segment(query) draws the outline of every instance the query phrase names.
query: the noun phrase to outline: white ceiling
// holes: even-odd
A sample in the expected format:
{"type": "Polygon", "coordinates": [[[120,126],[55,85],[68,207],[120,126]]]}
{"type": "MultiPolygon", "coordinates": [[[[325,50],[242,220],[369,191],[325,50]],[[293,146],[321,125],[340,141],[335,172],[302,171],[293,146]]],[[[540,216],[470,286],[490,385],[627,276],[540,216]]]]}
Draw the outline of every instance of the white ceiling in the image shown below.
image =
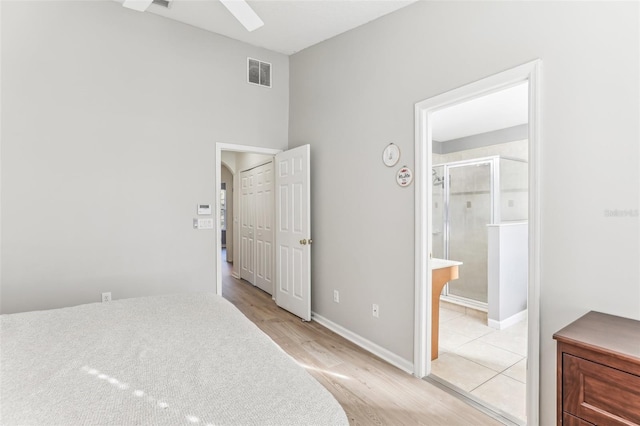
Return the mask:
{"type": "Polygon", "coordinates": [[[528,86],[526,82],[519,85],[437,111],[433,115],[433,123],[432,139],[441,142],[502,129],[528,123],[528,86]]]}
{"type": "MultiPolygon", "coordinates": [[[[130,11],[130,13],[153,13],[260,47],[289,55],[371,21],[413,3],[418,0],[249,0],[248,3],[264,22],[264,26],[252,32],[247,31],[218,0],[172,0],[168,9],[153,3],[145,12],[130,11]]],[[[124,0],[114,0],[120,3],[124,0]]]]}

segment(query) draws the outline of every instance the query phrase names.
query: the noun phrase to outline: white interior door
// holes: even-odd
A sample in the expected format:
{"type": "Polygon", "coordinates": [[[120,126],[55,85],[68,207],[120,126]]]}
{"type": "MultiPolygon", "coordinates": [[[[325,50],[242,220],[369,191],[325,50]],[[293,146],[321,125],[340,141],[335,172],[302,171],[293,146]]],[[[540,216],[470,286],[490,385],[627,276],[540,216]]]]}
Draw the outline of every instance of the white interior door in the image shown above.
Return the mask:
{"type": "Polygon", "coordinates": [[[274,244],[274,183],[273,162],[271,162],[253,169],[255,177],[255,243],[256,247],[255,262],[255,285],[270,294],[273,294],[274,244]]]}
{"type": "Polygon", "coordinates": [[[254,193],[254,189],[255,176],[253,170],[241,172],[240,177],[241,186],[240,205],[240,248],[241,254],[240,277],[253,284],[255,283],[255,262],[254,258],[255,248],[255,217],[254,206],[255,202],[254,193]]]}
{"type": "Polygon", "coordinates": [[[310,210],[310,145],[305,145],[275,155],[276,219],[276,304],[308,322],[311,318],[310,266],[311,261],[310,210]]]}

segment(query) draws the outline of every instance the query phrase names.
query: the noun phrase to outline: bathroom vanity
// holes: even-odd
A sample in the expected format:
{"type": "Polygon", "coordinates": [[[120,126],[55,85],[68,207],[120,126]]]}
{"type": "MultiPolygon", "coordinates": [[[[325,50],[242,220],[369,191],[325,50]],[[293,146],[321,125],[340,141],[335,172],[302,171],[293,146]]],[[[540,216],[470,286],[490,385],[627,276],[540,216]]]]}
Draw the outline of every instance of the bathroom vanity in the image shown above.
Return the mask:
{"type": "Polygon", "coordinates": [[[446,283],[459,277],[458,267],[462,262],[450,260],[431,258],[432,278],[432,322],[431,345],[431,360],[437,359],[438,355],[439,329],[439,317],[440,295],[446,283]]]}
{"type": "Polygon", "coordinates": [[[553,337],[557,342],[557,424],[567,426],[612,425],[640,425],[640,321],[615,316],[592,311],[555,333],[553,337]]]}

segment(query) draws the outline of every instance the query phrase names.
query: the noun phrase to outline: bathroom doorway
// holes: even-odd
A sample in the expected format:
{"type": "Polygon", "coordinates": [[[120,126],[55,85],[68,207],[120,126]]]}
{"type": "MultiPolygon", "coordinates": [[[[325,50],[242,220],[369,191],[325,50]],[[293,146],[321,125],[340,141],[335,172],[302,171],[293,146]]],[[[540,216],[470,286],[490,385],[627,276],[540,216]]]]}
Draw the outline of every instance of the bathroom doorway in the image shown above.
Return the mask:
{"type": "Polygon", "coordinates": [[[537,232],[538,226],[537,179],[538,151],[537,116],[537,79],[539,62],[535,61],[416,104],[416,312],[415,374],[441,385],[508,424],[536,424],[538,416],[539,327],[537,279],[539,269],[537,232]],[[447,285],[441,288],[442,267],[451,270],[446,276],[447,285]]]}

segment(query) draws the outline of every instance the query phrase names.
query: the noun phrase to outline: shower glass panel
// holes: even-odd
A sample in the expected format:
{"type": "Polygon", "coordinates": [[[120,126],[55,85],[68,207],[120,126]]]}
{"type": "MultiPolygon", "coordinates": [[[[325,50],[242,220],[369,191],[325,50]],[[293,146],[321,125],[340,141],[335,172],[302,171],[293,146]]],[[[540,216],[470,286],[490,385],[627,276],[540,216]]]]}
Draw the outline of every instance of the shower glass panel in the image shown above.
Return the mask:
{"type": "Polygon", "coordinates": [[[528,163],[507,158],[499,158],[500,182],[500,210],[502,222],[515,221],[524,221],[528,219],[528,163]]]}
{"type": "Polygon", "coordinates": [[[444,175],[444,166],[434,166],[432,172],[432,182],[433,186],[432,199],[432,253],[434,258],[446,259],[444,236],[446,231],[445,226],[445,206],[444,175]]]}
{"type": "Polygon", "coordinates": [[[488,281],[487,267],[488,253],[488,238],[487,225],[509,222],[526,222],[528,210],[528,165],[526,161],[498,156],[480,158],[433,165],[432,176],[433,191],[432,218],[432,251],[435,258],[451,259],[463,262],[458,280],[451,281],[445,288],[444,293],[445,300],[487,309],[488,281]]]}
{"type": "Polygon", "coordinates": [[[487,258],[488,243],[487,224],[492,224],[493,200],[491,188],[493,183],[492,173],[493,161],[449,167],[449,177],[448,182],[449,196],[448,259],[464,261],[464,273],[461,273],[459,279],[448,283],[448,295],[470,299],[487,304],[487,258]]]}

